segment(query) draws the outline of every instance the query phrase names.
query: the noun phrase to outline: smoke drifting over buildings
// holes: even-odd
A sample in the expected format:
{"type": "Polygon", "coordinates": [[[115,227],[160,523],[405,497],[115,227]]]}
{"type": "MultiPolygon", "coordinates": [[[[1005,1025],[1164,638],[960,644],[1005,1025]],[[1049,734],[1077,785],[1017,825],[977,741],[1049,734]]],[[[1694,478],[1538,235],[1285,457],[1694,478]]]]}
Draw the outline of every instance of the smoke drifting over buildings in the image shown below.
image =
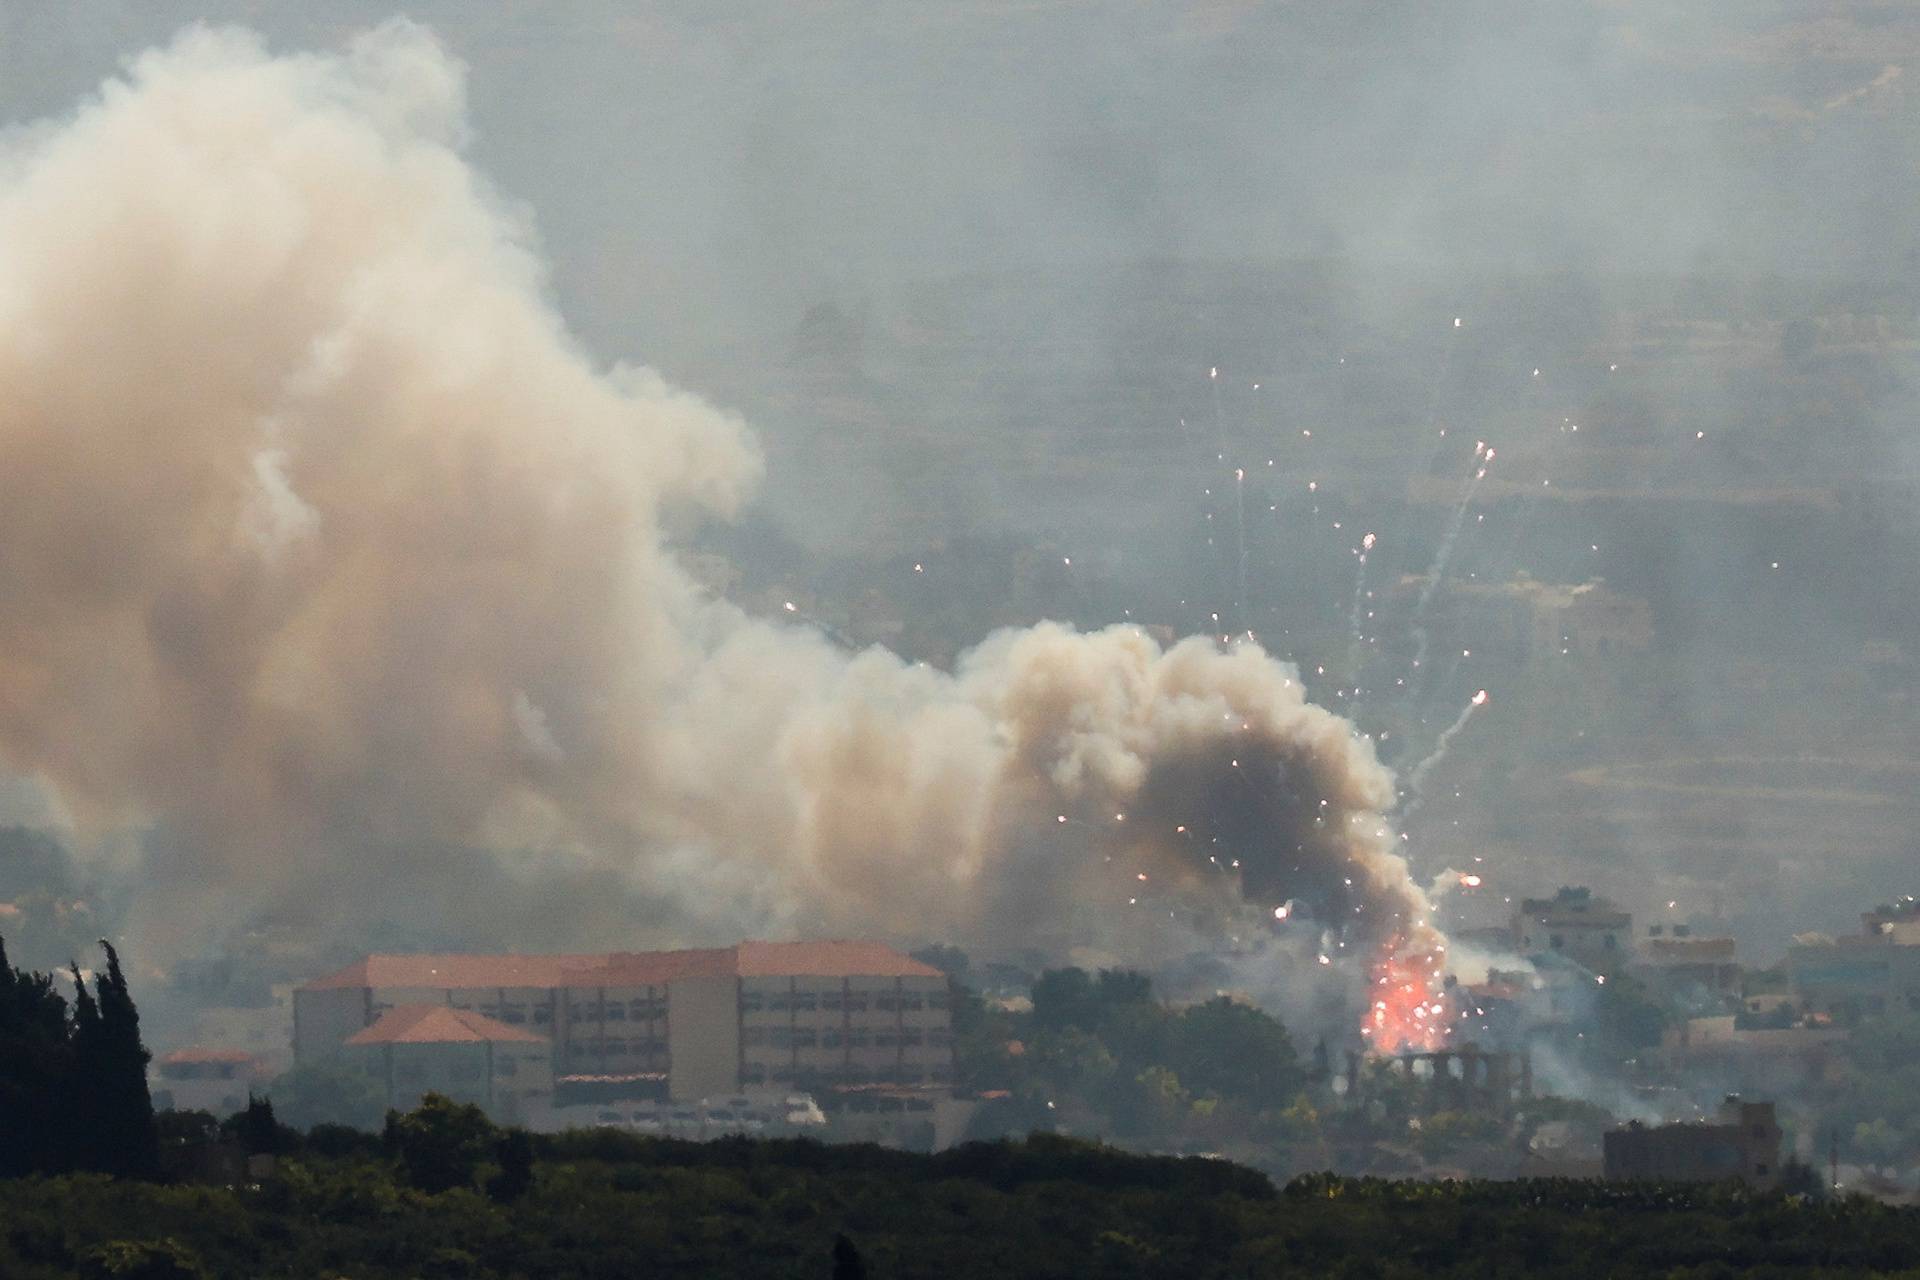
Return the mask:
{"type": "Polygon", "coordinates": [[[1308,703],[1296,674],[1255,647],[1189,639],[1166,650],[1131,626],[1080,634],[1053,624],[994,635],[945,673],[875,649],[849,654],[805,626],[772,626],[697,588],[675,559],[669,531],[735,515],[752,497],[762,464],[744,424],[641,367],[598,367],[569,337],[552,304],[532,227],[462,160],[464,75],[426,31],[399,21],[354,38],[344,52],[272,57],[247,34],[197,29],[138,59],[69,118],[12,135],[0,163],[0,758],[40,781],[72,820],[79,845],[150,869],[132,921],[148,956],[184,951],[210,923],[259,908],[321,921],[411,910],[513,932],[550,897],[475,892],[474,883],[591,883],[601,900],[572,907],[584,925],[611,911],[687,938],[788,929],[1072,941],[1151,951],[1157,932],[1300,900],[1331,945],[1365,950],[1423,928],[1425,907],[1381,815],[1394,801],[1391,777],[1346,720],[1308,703]]]}

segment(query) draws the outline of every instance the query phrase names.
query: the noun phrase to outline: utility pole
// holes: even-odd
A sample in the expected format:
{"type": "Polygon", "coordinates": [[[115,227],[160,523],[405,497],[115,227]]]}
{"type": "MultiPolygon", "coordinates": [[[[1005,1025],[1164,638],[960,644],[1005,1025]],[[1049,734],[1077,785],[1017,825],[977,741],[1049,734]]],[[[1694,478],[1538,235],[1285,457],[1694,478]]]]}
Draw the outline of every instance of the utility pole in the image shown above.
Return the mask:
{"type": "Polygon", "coordinates": [[[1830,1189],[1837,1193],[1839,1189],[1838,1166],[1838,1132],[1837,1127],[1830,1129],[1830,1189]]]}

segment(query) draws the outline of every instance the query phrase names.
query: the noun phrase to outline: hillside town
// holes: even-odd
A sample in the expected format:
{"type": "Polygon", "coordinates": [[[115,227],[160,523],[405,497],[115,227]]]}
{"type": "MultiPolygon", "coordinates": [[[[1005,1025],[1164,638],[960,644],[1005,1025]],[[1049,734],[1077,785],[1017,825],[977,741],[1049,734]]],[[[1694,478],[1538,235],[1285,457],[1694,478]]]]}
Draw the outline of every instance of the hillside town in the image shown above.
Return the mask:
{"type": "Polygon", "coordinates": [[[1852,935],[1797,934],[1773,963],[1746,962],[1733,939],[1683,924],[1641,924],[1618,902],[1581,886],[1510,900],[1470,874],[1446,898],[1457,945],[1484,971],[1448,985],[1460,1021],[1446,1049],[1373,1058],[1336,1039],[1283,1028],[1230,988],[1158,1005],[1146,974],[1026,969],[938,946],[908,954],[866,942],[745,943],[719,950],[578,955],[372,954],[341,970],[274,987],[258,1006],[203,1010],[186,1040],[158,1046],[149,1083],[158,1106],[228,1115],[257,1093],[308,1119],[349,1121],[413,1107],[429,1092],[476,1104],[498,1122],[548,1132],[595,1126],[665,1136],[798,1132],[932,1149],[1029,1124],[1152,1150],[1215,1151],[1282,1173],[1324,1167],[1415,1176],[1743,1177],[1769,1187],[1798,1174],[1898,1198],[1920,1190],[1920,1136],[1856,1114],[1891,1066],[1869,1056],[1920,1027],[1920,904],[1908,896],[1867,909],[1852,935]],[[1181,1077],[1176,1033],[1125,1029],[1146,1008],[1172,1029],[1221,1004],[1272,1030],[1278,1088],[1244,1062],[1210,1083],[1181,1077]],[[1149,1118],[1119,1118],[1157,1090],[1149,1118]],[[1069,976],[1094,993],[1075,1006],[1069,976]]]}

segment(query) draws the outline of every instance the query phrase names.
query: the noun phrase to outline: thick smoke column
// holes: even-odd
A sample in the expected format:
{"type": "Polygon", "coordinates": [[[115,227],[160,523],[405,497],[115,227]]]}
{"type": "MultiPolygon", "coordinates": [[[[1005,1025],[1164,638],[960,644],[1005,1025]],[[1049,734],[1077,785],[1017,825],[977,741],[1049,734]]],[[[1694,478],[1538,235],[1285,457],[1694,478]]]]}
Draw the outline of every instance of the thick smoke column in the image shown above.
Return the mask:
{"type": "MultiPolygon", "coordinates": [[[[1166,652],[1130,627],[1082,635],[1051,625],[993,636],[946,674],[874,650],[850,655],[810,630],[754,620],[695,589],[664,541],[671,521],[731,514],[758,481],[759,458],[741,423],[635,367],[594,368],[548,305],[526,225],[461,160],[462,72],[423,30],[399,22],[359,38],[343,56],[269,57],[244,33],[196,31],[142,58],[65,124],[13,136],[0,160],[0,725],[0,757],[54,789],[85,838],[130,829],[161,833],[144,931],[247,907],[336,906],[461,893],[461,866],[542,879],[560,868],[614,882],[680,938],[751,928],[1046,938],[1102,921],[1108,937],[1150,946],[1145,922],[1127,917],[1122,876],[1157,876],[1189,911],[1249,911],[1297,897],[1352,950],[1438,944],[1379,815],[1393,803],[1392,780],[1346,721],[1308,704],[1292,671],[1255,648],[1188,641],[1166,652]]],[[[497,931],[525,903],[508,895],[471,904],[497,931]]]]}

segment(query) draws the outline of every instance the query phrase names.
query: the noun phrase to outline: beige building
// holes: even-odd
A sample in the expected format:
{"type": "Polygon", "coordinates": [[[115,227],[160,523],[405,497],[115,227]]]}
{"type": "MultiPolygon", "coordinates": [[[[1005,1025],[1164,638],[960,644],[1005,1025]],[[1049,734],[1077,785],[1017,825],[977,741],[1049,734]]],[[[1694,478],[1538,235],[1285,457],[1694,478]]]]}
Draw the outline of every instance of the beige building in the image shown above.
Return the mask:
{"type": "Polygon", "coordinates": [[[1550,899],[1523,899],[1511,918],[1512,939],[1520,955],[1533,957],[1550,954],[1569,959],[1598,975],[1611,976],[1626,966],[1632,953],[1632,915],[1584,888],[1562,888],[1550,899]]]}
{"type": "Polygon", "coordinates": [[[947,979],[941,972],[877,943],[837,942],[745,943],[726,948],[667,952],[566,955],[376,955],[294,992],[294,1050],[300,1062],[327,1057],[401,1005],[437,1005],[474,1014],[538,1036],[551,1045],[551,1071],[557,1088],[575,1084],[689,1101],[738,1093],[744,1088],[803,1089],[825,1094],[875,1084],[949,1090],[952,1082],[952,1039],[947,979]]]}
{"type": "Polygon", "coordinates": [[[1723,995],[1739,994],[1744,972],[1737,960],[1735,939],[1728,937],[1694,937],[1686,925],[1652,925],[1636,950],[1634,967],[1636,975],[1669,991],[1681,991],[1691,987],[1723,995]]]}
{"type": "Polygon", "coordinates": [[[1863,913],[1861,935],[1834,939],[1803,934],[1789,949],[1785,966],[1792,995],[1800,1012],[1820,1014],[1848,1024],[1863,1018],[1907,1015],[1920,1011],[1920,903],[1907,899],[1863,913]]]}
{"type": "Polygon", "coordinates": [[[1694,1079],[1711,1077],[1750,1090],[1793,1092],[1832,1084],[1841,1068],[1846,1030],[1828,1025],[1773,1027],[1742,1026],[1734,1015],[1690,1019],[1664,1031],[1659,1058],[1670,1071],[1694,1079]]]}
{"type": "Polygon", "coordinates": [[[494,1120],[510,1123],[520,1120],[530,1100],[544,1099],[552,1093],[551,1043],[542,1036],[470,1011],[438,1003],[395,1006],[345,1042],[346,1053],[381,1084],[388,1108],[410,1111],[427,1092],[481,1106],[494,1120]]]}

